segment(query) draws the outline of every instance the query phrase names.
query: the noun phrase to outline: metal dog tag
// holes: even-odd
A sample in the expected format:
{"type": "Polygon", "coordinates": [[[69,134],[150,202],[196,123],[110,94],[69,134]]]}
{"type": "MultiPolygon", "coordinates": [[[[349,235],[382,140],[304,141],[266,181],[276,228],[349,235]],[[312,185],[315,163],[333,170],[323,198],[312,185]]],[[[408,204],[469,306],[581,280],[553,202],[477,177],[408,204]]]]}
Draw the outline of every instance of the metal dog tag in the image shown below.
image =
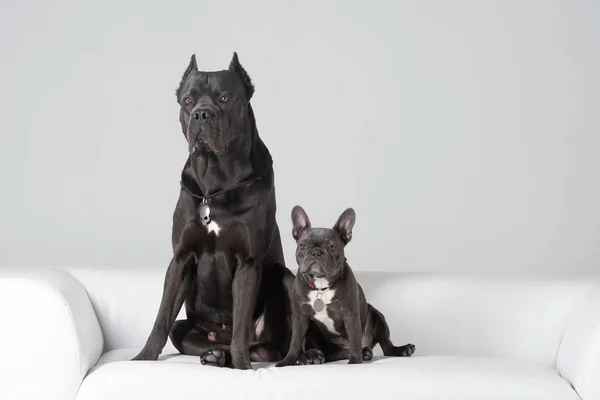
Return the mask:
{"type": "Polygon", "coordinates": [[[319,290],[317,294],[317,299],[314,301],[313,306],[313,307],[316,312],[320,312],[321,311],[325,308],[325,304],[321,297],[322,297],[322,294],[320,290],[319,290]]]}
{"type": "Polygon", "coordinates": [[[314,303],[313,302],[313,307],[316,312],[318,312],[322,311],[325,307],[325,305],[322,299],[316,299],[314,303]]]}
{"type": "Polygon", "coordinates": [[[210,222],[211,221],[210,216],[210,208],[208,205],[206,200],[204,200],[202,204],[200,206],[198,210],[199,216],[203,225],[206,227],[210,222]]]}

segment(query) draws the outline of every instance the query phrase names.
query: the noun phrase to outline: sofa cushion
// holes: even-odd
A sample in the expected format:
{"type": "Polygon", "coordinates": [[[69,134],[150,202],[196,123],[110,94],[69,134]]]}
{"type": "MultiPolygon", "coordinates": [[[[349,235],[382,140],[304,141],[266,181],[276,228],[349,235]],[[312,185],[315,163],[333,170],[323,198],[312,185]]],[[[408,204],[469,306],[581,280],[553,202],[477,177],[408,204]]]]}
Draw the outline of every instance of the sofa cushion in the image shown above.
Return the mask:
{"type": "Polygon", "coordinates": [[[254,363],[255,371],[241,371],[200,365],[198,357],[175,355],[162,356],[160,361],[126,361],[136,354],[136,349],[119,349],[105,354],[83,382],[77,400],[173,399],[180,398],[217,399],[317,399],[321,400],[334,399],[374,398],[379,399],[490,399],[515,399],[574,400],[579,398],[567,381],[561,378],[554,369],[499,359],[440,356],[414,356],[410,358],[392,358],[376,357],[372,362],[359,365],[347,365],[345,361],[315,366],[303,366],[275,368],[272,363],[254,363]]]}

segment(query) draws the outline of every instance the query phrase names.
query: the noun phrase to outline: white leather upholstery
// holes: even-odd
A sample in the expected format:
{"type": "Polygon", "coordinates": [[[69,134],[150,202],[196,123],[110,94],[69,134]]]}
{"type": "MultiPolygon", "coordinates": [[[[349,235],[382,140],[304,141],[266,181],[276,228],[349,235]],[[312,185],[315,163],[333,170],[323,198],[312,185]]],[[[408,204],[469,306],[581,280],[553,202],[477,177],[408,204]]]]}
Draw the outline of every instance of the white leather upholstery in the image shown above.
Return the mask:
{"type": "Polygon", "coordinates": [[[271,363],[255,364],[256,371],[239,371],[200,365],[197,357],[177,356],[158,362],[114,362],[128,359],[136,352],[132,349],[127,351],[119,350],[106,355],[107,362],[94,370],[84,382],[77,400],[123,400],[136,399],[153,400],[198,398],[203,399],[216,399],[305,400],[309,399],[330,400],[370,399],[441,400],[467,399],[488,400],[574,400],[579,399],[568,383],[552,369],[513,361],[470,357],[422,356],[411,358],[395,358],[377,359],[367,364],[349,365],[343,362],[314,366],[275,368],[271,363]]]}
{"type": "Polygon", "coordinates": [[[568,318],[577,300],[596,283],[592,279],[484,277],[417,274],[357,273],[369,301],[384,314],[391,330],[393,341],[398,343],[411,342],[415,344],[419,355],[443,355],[497,357],[534,363],[549,367],[556,367],[556,357],[568,318]]]}
{"type": "MultiPolygon", "coordinates": [[[[143,347],[154,322],[161,298],[166,268],[112,268],[70,268],[69,272],[83,284],[93,304],[104,335],[105,345],[105,351],[122,348],[143,347]]],[[[167,354],[177,352],[169,340],[163,353],[167,354]]],[[[185,318],[183,306],[178,318],[185,318]]]]}
{"type": "Polygon", "coordinates": [[[77,400],[159,399],[196,396],[200,397],[273,399],[386,398],[425,399],[578,399],[589,400],[600,399],[600,281],[596,279],[471,277],[416,274],[356,273],[370,303],[385,313],[395,344],[414,343],[417,347],[416,355],[407,359],[379,358],[374,362],[352,367],[341,362],[330,365],[276,369],[269,364],[255,364],[256,371],[237,371],[198,365],[198,358],[178,355],[169,342],[159,362],[128,362],[144,344],[153,324],[161,297],[165,268],[124,268],[70,268],[68,273],[50,270],[6,269],[0,274],[0,319],[11,322],[10,329],[0,329],[2,343],[10,343],[9,350],[0,359],[1,377],[10,376],[10,384],[0,384],[0,399],[72,399],[83,379],[77,400]],[[83,378],[102,351],[103,337],[105,346],[100,362],[83,378]]]}
{"type": "Polygon", "coordinates": [[[596,285],[586,293],[577,303],[569,319],[558,356],[558,371],[571,382],[583,400],[600,399],[600,285],[596,285]]]}
{"type": "MultiPolygon", "coordinates": [[[[585,279],[560,279],[445,276],[441,275],[357,272],[357,277],[365,291],[368,301],[384,313],[391,329],[392,339],[396,344],[415,343],[418,355],[446,355],[500,357],[537,363],[551,367],[556,367],[556,357],[567,319],[577,299],[593,286],[595,282],[585,279]]],[[[107,350],[122,348],[142,348],[152,327],[160,301],[165,268],[113,268],[109,269],[71,268],[70,272],[84,285],[93,303],[104,333],[107,350]]],[[[170,343],[165,353],[176,352],[170,343]]],[[[178,317],[184,318],[183,310],[178,317]]]]}
{"type": "Polygon", "coordinates": [[[0,331],[0,342],[2,346],[0,357],[0,400],[70,400],[74,399],[81,383],[89,369],[98,361],[103,349],[103,339],[99,325],[86,292],[68,273],[59,270],[2,267],[0,271],[0,317],[2,324],[0,331]]]}

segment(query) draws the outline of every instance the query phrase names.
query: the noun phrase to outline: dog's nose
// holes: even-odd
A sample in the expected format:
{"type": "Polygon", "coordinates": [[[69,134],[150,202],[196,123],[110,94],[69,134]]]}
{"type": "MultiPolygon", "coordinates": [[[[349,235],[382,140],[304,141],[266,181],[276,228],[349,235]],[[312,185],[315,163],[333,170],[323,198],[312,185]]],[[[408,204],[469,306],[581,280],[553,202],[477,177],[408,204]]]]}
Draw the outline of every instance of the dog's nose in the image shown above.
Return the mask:
{"type": "Polygon", "coordinates": [[[214,114],[211,110],[207,109],[199,109],[194,112],[193,117],[194,119],[198,121],[210,119],[214,118],[214,114]]]}
{"type": "Polygon", "coordinates": [[[319,257],[323,255],[323,251],[319,248],[316,248],[311,251],[311,255],[314,257],[319,257]]]}

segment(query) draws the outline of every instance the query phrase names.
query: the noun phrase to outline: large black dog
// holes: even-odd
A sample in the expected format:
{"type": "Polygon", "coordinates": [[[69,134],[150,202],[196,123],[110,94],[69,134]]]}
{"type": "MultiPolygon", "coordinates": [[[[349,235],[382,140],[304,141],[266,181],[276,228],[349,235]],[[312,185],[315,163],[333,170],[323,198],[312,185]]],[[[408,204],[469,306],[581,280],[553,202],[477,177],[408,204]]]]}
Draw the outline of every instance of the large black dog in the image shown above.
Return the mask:
{"type": "Polygon", "coordinates": [[[287,353],[291,337],[290,296],[294,275],[285,267],[279,229],[276,220],[276,202],[271,154],[259,136],[250,100],[254,92],[252,81],[234,54],[228,70],[208,72],[198,71],[194,54],[176,93],[180,107],[180,123],[189,147],[189,156],[182,171],[180,196],[174,212],[172,235],[173,257],[166,273],[162,297],[155,323],[145,346],[133,360],[154,360],[158,358],[169,336],[177,349],[184,354],[201,356],[203,362],[232,366],[239,369],[251,369],[251,361],[278,361],[287,353]],[[174,321],[185,301],[187,320],[174,321]]]}

